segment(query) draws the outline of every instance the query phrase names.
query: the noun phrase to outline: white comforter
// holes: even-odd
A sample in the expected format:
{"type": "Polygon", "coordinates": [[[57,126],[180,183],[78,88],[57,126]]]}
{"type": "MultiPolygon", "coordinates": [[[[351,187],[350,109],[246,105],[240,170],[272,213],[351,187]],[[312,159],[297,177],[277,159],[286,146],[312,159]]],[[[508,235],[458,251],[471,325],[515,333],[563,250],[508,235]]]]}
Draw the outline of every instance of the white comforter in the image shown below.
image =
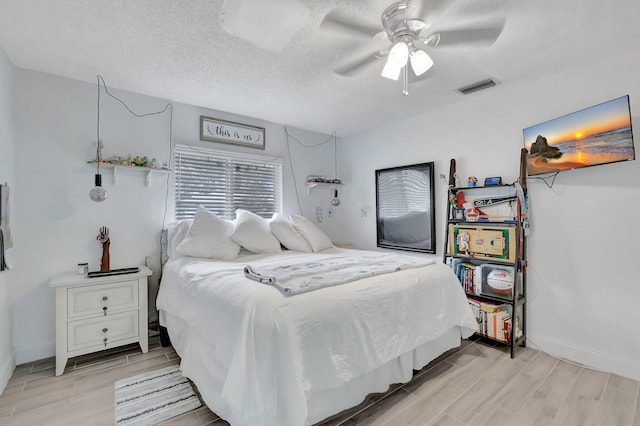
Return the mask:
{"type": "MultiPolygon", "coordinates": [[[[381,275],[290,297],[283,296],[277,289],[245,278],[242,267],[254,261],[270,256],[275,264],[315,255],[285,251],[276,255],[248,255],[231,262],[191,258],[172,259],[166,264],[157,301],[157,308],[183,320],[199,339],[204,339],[211,352],[206,354],[215,364],[224,366],[224,388],[208,405],[234,426],[304,425],[307,418],[307,395],[312,391],[336,388],[441,335],[454,326],[460,327],[461,337],[467,337],[478,328],[458,280],[447,266],[438,264],[381,275]]],[[[188,351],[181,354],[182,370],[198,384],[197,372],[191,371],[190,359],[205,355],[188,351]]],[[[347,250],[335,248],[324,252],[343,253],[347,250]]]]}

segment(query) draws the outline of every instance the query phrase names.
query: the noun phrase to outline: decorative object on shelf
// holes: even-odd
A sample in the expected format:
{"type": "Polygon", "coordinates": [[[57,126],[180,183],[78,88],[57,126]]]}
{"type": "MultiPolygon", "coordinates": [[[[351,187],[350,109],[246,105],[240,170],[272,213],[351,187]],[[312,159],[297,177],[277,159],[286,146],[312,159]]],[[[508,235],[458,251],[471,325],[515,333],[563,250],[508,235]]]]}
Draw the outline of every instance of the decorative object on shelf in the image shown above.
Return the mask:
{"type": "Polygon", "coordinates": [[[479,221],[480,215],[479,210],[474,208],[470,208],[465,210],[465,219],[470,222],[475,222],[479,221]]]}
{"type": "Polygon", "coordinates": [[[473,204],[469,202],[464,202],[463,206],[465,210],[465,220],[471,222],[478,222],[482,213],[479,209],[475,208],[473,204]]]}
{"type": "Polygon", "coordinates": [[[338,178],[326,178],[322,176],[311,175],[307,177],[307,183],[320,183],[331,184],[340,185],[342,184],[342,180],[338,178]]]}
{"type": "Polygon", "coordinates": [[[449,224],[449,241],[448,254],[470,254],[473,258],[484,259],[490,258],[512,262],[516,261],[516,241],[515,228],[511,226],[499,226],[469,225],[449,224]],[[457,244],[458,240],[457,235],[462,232],[468,233],[470,237],[468,241],[468,247],[465,253],[461,249],[457,244]]]}
{"type": "Polygon", "coordinates": [[[512,296],[514,278],[512,270],[495,267],[486,274],[486,282],[491,291],[501,296],[512,296]]]}
{"type": "Polygon", "coordinates": [[[147,167],[148,163],[148,160],[146,156],[142,157],[141,156],[137,156],[133,158],[132,163],[134,166],[139,167],[147,167]]]}
{"type": "Polygon", "coordinates": [[[511,195],[507,196],[494,196],[483,198],[473,199],[473,207],[488,207],[499,204],[503,203],[512,202],[515,200],[515,196],[511,195]]]}
{"type": "Polygon", "coordinates": [[[332,186],[334,187],[332,193],[331,203],[337,207],[340,203],[337,194],[337,186],[343,185],[342,180],[337,178],[326,178],[322,176],[311,175],[307,177],[306,185],[308,185],[308,194],[310,194],[312,189],[319,186],[331,187],[332,186]],[[333,204],[335,202],[339,204],[333,204]]]}
{"type": "MultiPolygon", "coordinates": [[[[103,144],[100,139],[99,130],[99,124],[97,130],[97,135],[98,139],[96,145],[97,145],[96,152],[96,157],[94,161],[96,164],[96,172],[94,181],[95,185],[90,191],[89,194],[90,199],[96,202],[101,202],[107,199],[109,193],[102,186],[102,177],[100,173],[100,165],[102,161],[102,150],[103,144]]],[[[98,105],[99,103],[100,93],[100,89],[98,85],[98,105]]],[[[98,124],[99,122],[99,107],[98,109],[98,124]]]]}
{"type": "Polygon", "coordinates": [[[200,116],[200,141],[217,142],[245,146],[260,149],[265,149],[265,128],[261,127],[242,124],[230,121],[213,118],[212,117],[200,116]]]}
{"type": "Polygon", "coordinates": [[[469,176],[468,179],[468,187],[475,187],[477,184],[477,177],[473,176],[469,176]]]}
{"type": "Polygon", "coordinates": [[[464,193],[462,192],[458,192],[454,194],[450,192],[449,200],[452,205],[455,209],[463,209],[463,207],[465,203],[464,193]]]}
{"type": "Polygon", "coordinates": [[[457,245],[459,253],[469,255],[469,245],[470,235],[468,232],[462,231],[464,232],[459,232],[457,236],[457,245]]]}
{"type": "Polygon", "coordinates": [[[502,185],[502,181],[501,177],[487,177],[486,179],[485,177],[484,185],[487,186],[493,186],[502,185]]]}
{"type": "Polygon", "coordinates": [[[110,244],[109,229],[104,226],[99,229],[99,233],[96,238],[101,244],[102,248],[102,255],[100,265],[100,271],[108,271],[110,268],[110,257],[109,252],[110,244]]]}

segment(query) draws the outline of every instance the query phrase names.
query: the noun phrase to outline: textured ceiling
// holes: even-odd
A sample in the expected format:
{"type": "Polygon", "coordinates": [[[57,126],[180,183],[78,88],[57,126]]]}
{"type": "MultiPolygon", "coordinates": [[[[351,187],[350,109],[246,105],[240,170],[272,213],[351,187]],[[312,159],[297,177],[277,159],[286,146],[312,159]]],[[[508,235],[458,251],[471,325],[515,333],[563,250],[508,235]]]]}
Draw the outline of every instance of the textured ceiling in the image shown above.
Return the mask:
{"type": "Polygon", "coordinates": [[[603,1],[599,0],[451,0],[435,17],[428,14],[430,3],[446,4],[441,0],[421,0],[433,29],[461,27],[489,19],[507,18],[501,37],[491,47],[441,48],[427,50],[436,63],[420,80],[410,85],[410,96],[401,95],[401,83],[381,78],[382,61],[375,62],[361,75],[349,78],[337,75],[331,70],[350,60],[386,47],[383,42],[354,37],[319,27],[323,17],[331,11],[381,29],[380,15],[392,0],[227,0],[243,6],[268,2],[303,5],[307,10],[294,22],[261,12],[257,23],[278,32],[286,27],[295,34],[281,51],[266,49],[230,35],[223,28],[219,17],[224,3],[219,0],[0,0],[0,43],[14,65],[92,83],[99,72],[111,87],[322,132],[346,136],[466,99],[454,89],[490,77],[504,87],[515,85],[591,61],[602,60],[606,55],[639,49],[635,46],[640,38],[640,2],[636,0],[603,1]]]}

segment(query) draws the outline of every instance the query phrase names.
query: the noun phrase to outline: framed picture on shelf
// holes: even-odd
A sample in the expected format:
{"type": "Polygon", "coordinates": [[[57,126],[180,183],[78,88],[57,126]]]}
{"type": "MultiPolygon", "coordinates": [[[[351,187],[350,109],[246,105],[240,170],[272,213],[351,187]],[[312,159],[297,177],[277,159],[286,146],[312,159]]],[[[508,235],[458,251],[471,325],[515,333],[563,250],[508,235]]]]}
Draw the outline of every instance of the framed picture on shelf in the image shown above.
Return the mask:
{"type": "Polygon", "coordinates": [[[479,226],[450,224],[448,226],[448,245],[447,250],[449,254],[467,256],[479,259],[492,259],[512,262],[516,262],[516,242],[515,227],[489,226],[477,225],[479,226]]]}
{"type": "Polygon", "coordinates": [[[217,142],[245,146],[260,149],[265,149],[265,128],[261,127],[242,124],[210,117],[200,116],[200,140],[208,142],[217,142]]]}

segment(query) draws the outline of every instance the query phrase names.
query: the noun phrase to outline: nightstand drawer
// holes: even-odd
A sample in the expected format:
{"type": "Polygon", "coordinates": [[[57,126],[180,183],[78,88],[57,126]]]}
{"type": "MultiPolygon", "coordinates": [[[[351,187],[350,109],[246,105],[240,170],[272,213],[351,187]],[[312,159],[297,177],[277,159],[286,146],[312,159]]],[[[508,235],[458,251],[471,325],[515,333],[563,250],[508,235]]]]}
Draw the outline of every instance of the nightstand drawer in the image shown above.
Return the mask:
{"type": "Polygon", "coordinates": [[[110,347],[112,343],[122,340],[138,336],[139,332],[138,325],[138,310],[131,311],[107,316],[69,322],[68,325],[68,351],[72,351],[94,346],[110,347]]]}
{"type": "Polygon", "coordinates": [[[133,281],[125,281],[116,283],[85,286],[68,289],[68,301],[67,305],[69,318],[81,317],[84,316],[109,313],[113,311],[136,308],[138,307],[138,280],[133,281]]]}

